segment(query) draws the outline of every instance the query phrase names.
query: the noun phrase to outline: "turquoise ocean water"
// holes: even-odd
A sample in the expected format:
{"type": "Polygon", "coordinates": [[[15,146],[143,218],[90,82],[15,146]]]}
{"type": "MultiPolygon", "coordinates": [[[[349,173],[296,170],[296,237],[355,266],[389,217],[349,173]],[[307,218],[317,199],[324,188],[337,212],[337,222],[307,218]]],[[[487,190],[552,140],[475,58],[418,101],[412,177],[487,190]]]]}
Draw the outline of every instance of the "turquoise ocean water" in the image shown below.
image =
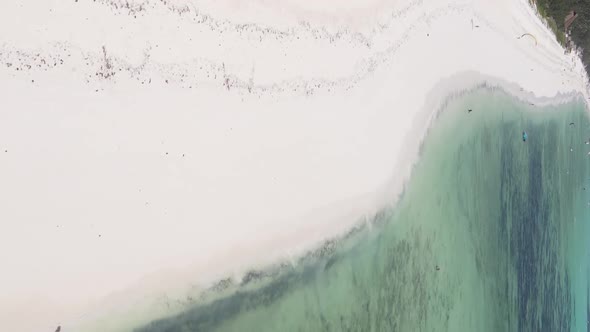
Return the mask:
{"type": "Polygon", "coordinates": [[[329,241],[324,246],[304,257],[295,266],[287,264],[264,271],[252,271],[241,280],[223,280],[215,287],[221,295],[204,297],[175,316],[157,320],[136,329],[142,332],[237,331],[589,331],[590,307],[589,266],[590,204],[590,145],[586,144],[590,136],[590,122],[582,101],[552,107],[540,108],[520,102],[500,91],[481,89],[452,100],[436,120],[421,149],[422,154],[405,192],[396,206],[377,215],[372,227],[361,227],[339,241],[329,241]],[[522,142],[522,131],[527,131],[528,141],[522,142]]]}

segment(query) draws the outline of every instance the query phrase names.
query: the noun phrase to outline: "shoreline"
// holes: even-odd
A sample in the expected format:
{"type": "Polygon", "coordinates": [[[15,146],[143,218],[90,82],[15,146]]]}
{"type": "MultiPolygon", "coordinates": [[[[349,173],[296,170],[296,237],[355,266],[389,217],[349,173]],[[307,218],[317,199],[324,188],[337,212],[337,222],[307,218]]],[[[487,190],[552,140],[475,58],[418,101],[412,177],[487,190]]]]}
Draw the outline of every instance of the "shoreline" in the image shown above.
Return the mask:
{"type": "MultiPolygon", "coordinates": [[[[72,324],[76,329],[82,326],[83,331],[98,331],[104,327],[100,322],[107,317],[117,325],[119,316],[115,313],[125,307],[123,316],[136,311],[135,315],[155,319],[169,317],[181,312],[191,306],[207,304],[240,289],[258,289],[273,278],[292,271],[301,265],[313,264],[313,260],[329,257],[337,250],[354,243],[354,238],[365,232],[382,227],[383,217],[395,209],[405,192],[414,170],[422,155],[423,144],[431,129],[436,126],[437,118],[444,113],[449,104],[466,95],[483,90],[504,94],[520,103],[531,105],[536,108],[533,112],[546,112],[538,109],[572,103],[584,102],[587,112],[590,112],[583,94],[574,92],[562,94],[552,97],[538,97],[502,79],[496,79],[473,72],[460,74],[440,81],[429,95],[446,96],[433,108],[425,108],[425,113],[429,119],[424,128],[424,133],[415,149],[416,156],[412,159],[407,178],[403,178],[402,188],[391,185],[384,185],[392,196],[381,197],[382,207],[371,214],[365,214],[359,220],[351,222],[347,228],[327,231],[322,238],[307,245],[298,247],[299,251],[277,257],[271,255],[250,263],[240,264],[241,268],[232,267],[224,274],[218,270],[209,277],[191,285],[189,289],[179,289],[165,285],[159,292],[153,283],[142,291],[138,286],[109,295],[117,299],[128,298],[130,294],[138,294],[137,298],[126,299],[134,309],[130,309],[127,305],[113,307],[114,312],[110,314],[99,313],[96,320],[82,320],[82,325],[72,324]],[[147,300],[146,294],[151,294],[149,298],[155,300],[149,303],[144,310],[136,310],[141,300],[147,300]],[[146,315],[154,305],[160,308],[167,305],[168,309],[146,315]],[[455,86],[450,91],[448,86],[455,86]],[[88,326],[99,326],[92,329],[88,326]]],[[[195,274],[201,267],[194,267],[184,270],[164,271],[146,276],[146,280],[152,280],[162,284],[171,285],[179,279],[194,280],[195,274]]],[[[270,244],[261,247],[278,247],[270,244]]],[[[100,310],[100,306],[92,310],[100,310]]],[[[107,300],[105,304],[113,301],[107,300]]]]}
{"type": "MultiPolygon", "coordinates": [[[[0,36],[0,89],[7,92],[7,111],[0,113],[0,119],[8,118],[11,128],[0,125],[0,147],[10,151],[0,169],[10,190],[0,194],[11,207],[0,215],[14,231],[3,243],[9,273],[6,284],[13,283],[0,307],[13,309],[6,326],[25,331],[21,321],[29,304],[21,298],[48,298],[51,304],[38,304],[37,311],[49,310],[39,324],[52,326],[55,316],[79,317],[82,306],[128,289],[140,299],[148,294],[181,292],[180,288],[193,287],[285,259],[292,260],[326,240],[347,232],[355,225],[397,202],[418,159],[421,143],[446,99],[483,84],[539,105],[567,102],[582,96],[588,102],[587,78],[577,54],[566,55],[526,0],[502,3],[503,14],[478,3],[471,9],[456,1],[433,5],[420,2],[399,5],[406,11],[372,36],[369,51],[348,45],[345,37],[324,56],[321,46],[331,44],[328,38],[299,43],[295,30],[291,41],[265,41],[271,59],[287,49],[308,45],[308,53],[255,65],[203,47],[214,64],[207,73],[225,75],[218,78],[183,81],[192,67],[186,56],[153,54],[153,64],[127,65],[121,58],[139,59],[142,48],[133,43],[128,49],[122,37],[105,47],[113,56],[89,56],[90,69],[80,62],[45,71],[13,71],[1,50],[15,49],[18,56],[24,48],[10,46],[19,36],[0,36]],[[94,79],[80,85],[80,79],[95,72],[108,76],[110,67],[137,70],[132,78],[94,79]],[[534,31],[540,43],[538,47],[507,38],[516,30],[534,31]],[[481,19],[477,37],[464,29],[472,18],[481,19]],[[47,213],[22,213],[30,204],[47,213]],[[253,66],[260,70],[260,83],[253,79],[253,66]],[[308,66],[298,63],[297,56],[312,60],[308,66]],[[329,82],[310,95],[309,87],[329,82]],[[153,73],[155,82],[148,88],[144,83],[153,73]],[[64,220],[57,234],[53,222],[64,220]],[[23,257],[11,257],[10,250],[17,250],[23,257]],[[47,277],[29,275],[40,269],[47,277]],[[51,300],[65,306],[58,310],[51,300]],[[293,66],[279,72],[284,63],[293,66]],[[335,63],[318,69],[331,59],[335,63]],[[40,224],[47,217],[52,225],[40,224]],[[71,248],[76,248],[79,256],[72,255],[71,248]]],[[[90,39],[79,46],[75,34],[71,43],[85,54],[99,54],[100,39],[90,39]]],[[[23,32],[23,42],[45,48],[48,40],[36,41],[23,32]]],[[[245,54],[256,59],[255,46],[247,42],[245,54]]],[[[146,13],[154,19],[172,20],[162,13],[146,13]]],[[[185,45],[181,50],[197,55],[200,49],[185,45]]],[[[100,11],[94,19],[108,21],[110,14],[100,11]]],[[[20,63],[39,64],[32,54],[20,63]]],[[[150,37],[162,42],[172,31],[150,37]]],[[[242,44],[241,37],[228,37],[229,43],[242,44]]],[[[131,21],[115,16],[113,22],[131,21]]],[[[88,5],[85,14],[98,5],[88,5]]],[[[141,34],[140,42],[151,38],[141,34]]],[[[72,318],[58,318],[63,323],[72,318]]],[[[212,33],[202,32],[203,39],[212,33]]]]}
{"type": "MultiPolygon", "coordinates": [[[[480,83],[447,95],[439,106],[429,114],[434,120],[427,126],[425,135],[420,142],[418,149],[418,154],[411,167],[410,177],[404,182],[403,189],[394,200],[370,217],[366,216],[354,223],[348,228],[332,236],[328,236],[319,243],[307,248],[293,256],[271,261],[269,264],[257,264],[249,268],[238,271],[236,270],[212,282],[207,286],[197,291],[193,289],[178,292],[179,297],[165,299],[169,310],[165,313],[148,315],[152,321],[174,316],[192,307],[206,306],[220,299],[230,296],[236,292],[247,292],[259,290],[267,286],[269,282],[290,273],[298,273],[301,266],[312,266],[323,259],[332,257],[337,253],[346,253],[346,248],[354,247],[359,240],[366,237],[372,237],[390,221],[385,219],[390,217],[400,201],[406,193],[406,188],[410,181],[416,167],[423,155],[423,144],[429,133],[437,124],[437,118],[448,111],[448,105],[454,103],[468,95],[482,91],[504,95],[518,103],[531,106],[531,101],[536,103],[530,111],[535,113],[542,112],[553,112],[541,108],[553,107],[573,103],[583,103],[586,107],[586,113],[590,112],[582,94],[578,93],[564,94],[554,98],[538,97],[526,93],[522,94],[522,89],[513,90],[520,92],[521,96],[512,94],[506,86],[516,87],[503,80],[488,77],[480,83]]],[[[106,326],[101,324],[112,324],[104,322],[91,324],[94,328],[89,329],[85,326],[83,331],[99,331],[106,326]]],[[[440,82],[437,86],[449,86],[445,83],[461,81],[454,77],[440,82]]],[[[478,78],[478,73],[470,73],[463,77],[478,78]]],[[[183,273],[177,273],[174,278],[179,277],[183,273]]],[[[124,291],[120,296],[128,296],[124,291]]],[[[116,316],[106,315],[111,319],[116,316]]],[[[168,278],[173,275],[168,272],[168,278]]],[[[191,273],[187,273],[190,279],[191,273]]],[[[117,326],[116,320],[113,325],[117,326]]],[[[130,328],[135,325],[131,323],[130,328]]],[[[485,79],[480,75],[480,79],[485,79]]]]}

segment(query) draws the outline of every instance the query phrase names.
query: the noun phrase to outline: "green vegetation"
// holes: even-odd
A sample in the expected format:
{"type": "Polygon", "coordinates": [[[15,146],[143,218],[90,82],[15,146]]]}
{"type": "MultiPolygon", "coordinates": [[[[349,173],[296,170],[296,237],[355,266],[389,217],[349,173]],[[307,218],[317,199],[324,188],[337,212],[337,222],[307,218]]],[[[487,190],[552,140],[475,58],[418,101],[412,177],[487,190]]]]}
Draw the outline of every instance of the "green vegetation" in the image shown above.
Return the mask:
{"type": "MultiPolygon", "coordinates": [[[[539,12],[546,20],[549,26],[556,36],[558,41],[564,46],[566,46],[566,38],[564,28],[562,23],[560,27],[557,23],[553,15],[549,14],[549,8],[548,4],[552,0],[531,0],[532,3],[537,5],[537,8],[539,12]]],[[[563,17],[565,18],[566,13],[563,17]]]]}
{"type": "Polygon", "coordinates": [[[583,51],[582,60],[588,69],[590,62],[590,1],[584,0],[531,0],[536,6],[540,14],[545,17],[550,27],[556,35],[558,40],[562,45],[566,46],[565,29],[565,18],[572,10],[577,13],[577,17],[572,25],[570,29],[570,37],[577,47],[580,47],[583,51]]]}

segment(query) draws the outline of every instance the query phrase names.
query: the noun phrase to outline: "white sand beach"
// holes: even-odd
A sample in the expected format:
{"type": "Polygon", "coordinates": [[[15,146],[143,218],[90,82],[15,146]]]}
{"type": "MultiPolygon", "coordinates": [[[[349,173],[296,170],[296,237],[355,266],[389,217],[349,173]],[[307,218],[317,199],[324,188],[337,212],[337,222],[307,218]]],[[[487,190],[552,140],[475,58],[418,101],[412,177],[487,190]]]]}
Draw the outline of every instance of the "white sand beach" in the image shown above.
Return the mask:
{"type": "Polygon", "coordinates": [[[501,87],[533,103],[556,102],[580,94],[588,99],[586,75],[577,54],[566,53],[526,0],[282,0],[278,1],[110,0],[9,0],[0,2],[0,264],[0,321],[5,331],[54,331],[59,324],[65,332],[91,329],[94,319],[110,319],[121,327],[137,325],[149,311],[152,318],[168,313],[166,303],[190,288],[204,289],[217,279],[293,257],[347,230],[395,202],[408,178],[431,119],[448,95],[484,84],[501,87]]]}

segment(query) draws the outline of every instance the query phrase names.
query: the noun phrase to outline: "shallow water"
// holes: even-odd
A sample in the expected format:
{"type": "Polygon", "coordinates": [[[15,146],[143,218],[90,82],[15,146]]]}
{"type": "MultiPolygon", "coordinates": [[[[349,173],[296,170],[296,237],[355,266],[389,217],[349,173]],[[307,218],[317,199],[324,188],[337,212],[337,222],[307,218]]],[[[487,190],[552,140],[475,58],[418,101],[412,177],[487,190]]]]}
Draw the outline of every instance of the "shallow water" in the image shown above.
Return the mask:
{"type": "Polygon", "coordinates": [[[293,267],[287,267],[274,274],[249,274],[241,286],[229,287],[231,294],[206,303],[198,304],[175,316],[152,322],[137,331],[426,331],[547,331],[586,330],[589,315],[588,250],[587,238],[590,233],[590,170],[587,141],[590,134],[590,124],[582,102],[542,109],[518,102],[500,91],[480,90],[451,101],[436,121],[423,146],[422,157],[402,198],[396,207],[379,215],[372,227],[366,227],[338,243],[331,242],[293,267]],[[522,141],[522,130],[528,133],[527,143],[522,141]]]}

